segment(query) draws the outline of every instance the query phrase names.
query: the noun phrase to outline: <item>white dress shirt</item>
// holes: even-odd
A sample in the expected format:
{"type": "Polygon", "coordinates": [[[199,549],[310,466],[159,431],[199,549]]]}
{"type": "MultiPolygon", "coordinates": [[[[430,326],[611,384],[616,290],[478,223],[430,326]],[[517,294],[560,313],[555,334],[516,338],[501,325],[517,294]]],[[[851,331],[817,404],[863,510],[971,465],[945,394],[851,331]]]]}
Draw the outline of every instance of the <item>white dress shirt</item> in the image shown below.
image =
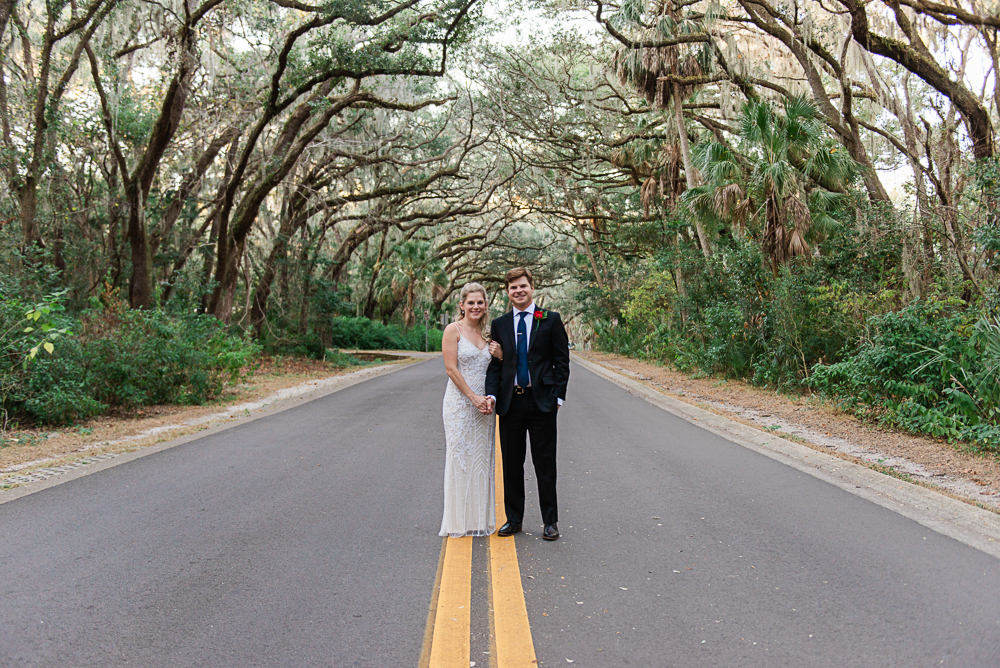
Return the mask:
{"type": "MultiPolygon", "coordinates": [[[[516,335],[519,324],[518,321],[520,313],[527,312],[529,315],[524,318],[526,330],[526,344],[529,349],[530,347],[531,336],[535,319],[533,313],[537,310],[533,301],[526,309],[522,310],[512,306],[512,310],[514,318],[515,342],[516,340],[516,335]]],[[[557,398],[557,402],[558,406],[562,406],[565,401],[561,398],[557,398]]],[[[531,386],[530,379],[528,385],[531,386]]]]}
{"type": "MultiPolygon", "coordinates": [[[[528,316],[524,318],[526,330],[526,348],[530,348],[530,343],[534,320],[534,313],[536,309],[535,304],[532,302],[526,309],[522,310],[512,307],[514,321],[515,343],[517,336],[517,332],[519,325],[520,313],[528,312],[528,316]]],[[[530,379],[527,386],[531,387],[530,379]]]]}

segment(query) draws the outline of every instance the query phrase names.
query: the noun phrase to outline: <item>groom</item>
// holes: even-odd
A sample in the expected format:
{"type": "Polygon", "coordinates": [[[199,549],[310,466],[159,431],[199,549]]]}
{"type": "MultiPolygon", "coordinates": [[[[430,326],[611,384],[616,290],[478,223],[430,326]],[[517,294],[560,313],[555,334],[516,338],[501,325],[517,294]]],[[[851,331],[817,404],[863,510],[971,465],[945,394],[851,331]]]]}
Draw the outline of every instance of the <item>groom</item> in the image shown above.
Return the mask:
{"type": "Polygon", "coordinates": [[[565,398],[569,374],[568,336],[558,313],[539,309],[533,302],[534,286],[531,271],[520,267],[508,271],[505,277],[506,291],[512,305],[512,311],[494,320],[491,327],[491,339],[502,351],[502,359],[492,358],[487,371],[485,393],[495,399],[495,409],[498,415],[503,466],[504,501],[507,521],[498,531],[498,536],[510,536],[521,531],[525,504],[524,479],[524,463],[526,452],[526,436],[530,436],[532,458],[538,483],[539,499],[544,525],[543,539],[553,541],[559,538],[556,486],[556,415],[565,398]]]}

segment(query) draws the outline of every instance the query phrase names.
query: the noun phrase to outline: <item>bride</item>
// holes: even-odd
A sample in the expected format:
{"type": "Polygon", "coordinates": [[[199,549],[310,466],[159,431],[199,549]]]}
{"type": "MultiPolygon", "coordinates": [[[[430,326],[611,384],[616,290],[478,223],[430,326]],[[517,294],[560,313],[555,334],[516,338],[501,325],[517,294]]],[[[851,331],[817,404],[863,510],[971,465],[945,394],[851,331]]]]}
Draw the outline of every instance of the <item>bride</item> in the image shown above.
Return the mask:
{"type": "Polygon", "coordinates": [[[495,429],[492,398],[484,396],[486,371],[491,359],[489,344],[484,335],[488,320],[485,288],[477,283],[467,283],[460,292],[460,319],[446,327],[443,334],[442,347],[448,381],[443,403],[443,417],[446,439],[446,452],[443,520],[439,535],[452,537],[487,536],[495,531],[494,441],[495,429]]]}

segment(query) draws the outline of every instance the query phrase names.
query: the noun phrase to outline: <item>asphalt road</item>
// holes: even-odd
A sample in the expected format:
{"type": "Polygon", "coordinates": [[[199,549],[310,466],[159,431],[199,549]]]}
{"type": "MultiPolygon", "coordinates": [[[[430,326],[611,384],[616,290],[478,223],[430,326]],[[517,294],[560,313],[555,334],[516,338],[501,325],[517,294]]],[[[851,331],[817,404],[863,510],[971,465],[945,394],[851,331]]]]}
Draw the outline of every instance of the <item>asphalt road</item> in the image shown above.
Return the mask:
{"type": "Polygon", "coordinates": [[[516,537],[536,652],[542,665],[604,666],[755,666],[1000,667],[1000,561],[934,532],[906,518],[712,434],[655,407],[574,364],[568,400],[559,417],[560,542],[540,541],[540,514],[535,503],[525,511],[531,534],[516,537]]]}
{"type": "Polygon", "coordinates": [[[445,377],[439,359],[358,384],[305,405],[0,505],[0,666],[82,667],[87,666],[195,667],[416,666],[441,549],[440,527],[444,460],[441,408],[445,377]]]}
{"type": "MultiPolygon", "coordinates": [[[[439,359],[356,385],[313,402],[0,505],[0,666],[416,666],[439,557],[443,443],[440,409],[445,378],[439,359]]],[[[534,492],[529,497],[525,533],[515,537],[538,661],[544,666],[1000,666],[1000,562],[885,509],[686,423],[574,365],[567,404],[560,413],[560,542],[542,542],[534,492]]]]}

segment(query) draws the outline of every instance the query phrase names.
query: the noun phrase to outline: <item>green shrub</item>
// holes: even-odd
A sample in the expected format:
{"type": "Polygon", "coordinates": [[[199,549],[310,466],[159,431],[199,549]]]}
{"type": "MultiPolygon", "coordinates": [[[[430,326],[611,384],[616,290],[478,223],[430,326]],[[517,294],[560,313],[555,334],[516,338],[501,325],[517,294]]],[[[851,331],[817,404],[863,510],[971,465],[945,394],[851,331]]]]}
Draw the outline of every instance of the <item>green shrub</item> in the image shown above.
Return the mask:
{"type": "Polygon", "coordinates": [[[334,364],[339,367],[360,366],[364,366],[370,364],[352,355],[335,350],[327,350],[325,356],[325,361],[334,364]]]}
{"type": "Polygon", "coordinates": [[[960,300],[938,301],[917,300],[902,310],[872,318],[869,324],[872,335],[859,346],[855,355],[836,364],[816,367],[810,380],[812,388],[839,399],[844,406],[856,412],[911,431],[952,440],[967,440],[986,450],[1000,450],[1000,383],[997,375],[1000,370],[1000,322],[964,308],[960,300]]]}
{"type": "Polygon", "coordinates": [[[109,407],[86,394],[83,383],[67,380],[45,388],[44,391],[34,393],[24,401],[24,410],[38,421],[47,424],[72,424],[104,413],[109,407]]]}
{"type": "MultiPolygon", "coordinates": [[[[423,326],[416,326],[407,331],[395,325],[386,325],[378,321],[360,317],[336,317],[329,320],[332,348],[340,348],[366,350],[408,350],[423,351],[425,343],[425,334],[423,326]]],[[[442,332],[434,327],[428,330],[429,351],[440,351],[442,332]]]]}
{"type": "Polygon", "coordinates": [[[699,367],[706,371],[739,377],[745,377],[751,374],[753,362],[763,353],[761,342],[757,333],[748,327],[742,312],[737,306],[712,306],[704,311],[704,345],[697,348],[696,357],[699,367]]]}
{"type": "Polygon", "coordinates": [[[597,321],[592,323],[594,330],[594,347],[601,351],[623,355],[644,356],[643,343],[647,336],[646,327],[640,324],[632,325],[626,323],[615,325],[607,321],[597,321]]]}
{"type": "Polygon", "coordinates": [[[264,351],[271,355],[279,355],[299,357],[306,357],[316,360],[324,360],[327,350],[319,336],[313,333],[289,339],[267,339],[263,345],[264,351]]]}
{"type": "Polygon", "coordinates": [[[229,333],[221,322],[209,315],[199,314],[171,317],[161,311],[129,311],[118,313],[101,311],[86,314],[81,324],[81,350],[86,352],[86,367],[89,373],[88,393],[99,401],[115,406],[131,406],[168,403],[201,404],[218,394],[226,382],[235,379],[243,368],[259,351],[259,345],[242,337],[229,333]]]}
{"type": "Polygon", "coordinates": [[[0,298],[0,349],[4,363],[0,369],[0,401],[7,417],[21,416],[37,422],[56,425],[70,423],[100,414],[112,406],[130,407],[161,403],[201,404],[220,393],[225,383],[236,378],[257,353],[260,347],[241,336],[229,333],[221,322],[208,315],[171,316],[161,311],[131,311],[120,307],[94,309],[75,319],[55,309],[32,323],[41,326],[26,333],[25,313],[38,312],[38,307],[10,297],[0,298]],[[51,348],[39,346],[39,341],[53,341],[51,348]],[[40,349],[31,357],[31,349],[40,349]]]}

